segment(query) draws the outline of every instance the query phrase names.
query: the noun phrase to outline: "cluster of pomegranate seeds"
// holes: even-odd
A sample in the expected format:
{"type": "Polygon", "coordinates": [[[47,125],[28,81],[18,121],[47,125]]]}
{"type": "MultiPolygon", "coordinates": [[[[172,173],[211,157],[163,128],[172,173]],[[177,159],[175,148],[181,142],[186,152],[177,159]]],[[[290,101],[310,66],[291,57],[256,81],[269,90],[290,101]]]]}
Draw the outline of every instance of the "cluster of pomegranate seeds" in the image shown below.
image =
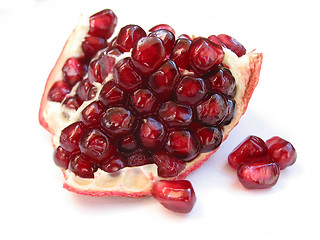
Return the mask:
{"type": "Polygon", "coordinates": [[[239,180],[243,186],[249,189],[254,189],[269,188],[273,186],[277,183],[279,176],[281,170],[295,163],[297,155],[295,149],[291,143],[279,137],[273,137],[265,142],[260,138],[256,136],[249,136],[242,142],[229,154],[228,159],[229,164],[232,168],[237,169],[237,173],[239,180]]]}
{"type": "MultiPolygon", "coordinates": [[[[236,88],[235,80],[228,68],[223,65],[224,55],[223,47],[231,49],[239,56],[245,54],[245,48],[234,39],[225,35],[211,36],[207,38],[199,37],[194,39],[184,34],[176,39],[175,32],[169,25],[161,24],[154,27],[147,33],[138,25],[128,25],[120,29],[119,34],[110,41],[118,19],[111,10],[107,9],[92,15],[89,19],[90,28],[81,45],[84,55],[80,58],[68,58],[61,70],[64,77],[49,89],[48,100],[62,103],[65,109],[79,110],[79,119],[61,131],[60,144],[54,152],[54,161],[60,168],[67,169],[84,178],[93,178],[97,168],[107,172],[114,172],[126,167],[140,166],[152,163],[158,165],[158,175],[165,178],[174,177],[184,170],[187,162],[192,161],[201,153],[210,152],[219,147],[223,138],[223,126],[232,122],[236,109],[236,103],[234,99],[236,88]]],[[[191,203],[195,199],[190,192],[191,203]]]]}

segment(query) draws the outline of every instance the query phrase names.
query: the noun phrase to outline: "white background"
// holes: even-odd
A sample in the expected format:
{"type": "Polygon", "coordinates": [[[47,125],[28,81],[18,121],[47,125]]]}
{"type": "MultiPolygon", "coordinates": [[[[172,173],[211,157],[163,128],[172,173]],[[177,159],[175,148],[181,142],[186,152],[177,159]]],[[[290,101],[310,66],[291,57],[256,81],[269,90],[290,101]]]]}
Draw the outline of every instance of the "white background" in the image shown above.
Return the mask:
{"type": "Polygon", "coordinates": [[[141,239],[261,239],[320,239],[320,206],[319,107],[319,45],[319,6],[316,1],[232,1],[137,1],[49,1],[21,1],[13,0],[6,2],[0,0],[0,122],[0,147],[1,219],[6,221],[0,225],[0,239],[64,239],[68,238],[79,239],[127,239],[137,237],[141,239]],[[38,123],[37,117],[41,96],[46,79],[68,37],[76,23],[80,13],[92,14],[104,8],[114,9],[119,21],[116,32],[125,24],[138,24],[147,30],[159,23],[168,23],[180,34],[184,33],[207,37],[212,34],[226,33],[235,37],[249,50],[255,49],[265,54],[259,83],[245,115],[215,155],[198,170],[188,176],[196,191],[197,202],[192,212],[186,215],[176,214],[165,209],[151,197],[141,199],[111,198],[97,198],[73,194],[62,188],[63,178],[59,170],[52,161],[52,149],[49,135],[38,123]],[[255,191],[246,190],[239,184],[235,172],[227,164],[227,155],[238,143],[252,133],[265,139],[278,135],[292,142],[299,154],[295,165],[281,172],[277,185],[271,189],[255,191]]]}

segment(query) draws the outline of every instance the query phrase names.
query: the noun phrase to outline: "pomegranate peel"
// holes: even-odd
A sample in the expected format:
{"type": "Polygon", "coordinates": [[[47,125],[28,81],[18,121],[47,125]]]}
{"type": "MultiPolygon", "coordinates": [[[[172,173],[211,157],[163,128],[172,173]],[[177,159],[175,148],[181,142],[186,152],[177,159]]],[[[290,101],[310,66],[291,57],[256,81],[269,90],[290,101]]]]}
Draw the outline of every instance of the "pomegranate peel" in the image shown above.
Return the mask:
{"type": "MultiPolygon", "coordinates": [[[[81,194],[96,196],[112,196],[141,197],[151,195],[151,191],[155,182],[163,178],[158,176],[156,164],[148,164],[143,166],[127,167],[113,173],[109,173],[99,169],[94,174],[94,178],[81,178],[69,170],[62,170],[65,179],[64,188],[70,191],[81,194]]],[[[71,123],[77,121],[82,110],[95,99],[87,101],[74,112],[70,119],[65,119],[59,108],[59,103],[53,103],[48,100],[48,93],[53,84],[62,79],[62,68],[67,59],[71,57],[84,57],[81,47],[82,40],[86,37],[89,27],[89,22],[87,18],[81,17],[79,23],[75,28],[65,45],[58,59],[47,80],[41,102],[39,113],[39,121],[42,126],[52,134],[52,139],[54,148],[58,147],[59,143],[59,137],[62,130],[71,123]]],[[[222,64],[230,70],[236,80],[236,86],[237,90],[234,99],[237,105],[235,115],[231,123],[222,127],[223,131],[223,141],[227,138],[229,133],[238,123],[241,117],[246,111],[249,101],[258,82],[263,57],[262,53],[249,52],[240,58],[229,49],[223,48],[224,56],[222,64]]],[[[183,179],[190,173],[200,167],[218,148],[210,152],[201,153],[193,160],[185,163],[185,168],[177,176],[165,179],[172,179],[176,180],[183,179]]],[[[130,57],[130,52],[122,53],[122,59],[126,56],[130,57]]],[[[160,63],[155,63],[158,68],[160,63]]],[[[108,77],[105,81],[112,80],[108,77]]],[[[73,89],[70,94],[73,95],[73,89]]]]}

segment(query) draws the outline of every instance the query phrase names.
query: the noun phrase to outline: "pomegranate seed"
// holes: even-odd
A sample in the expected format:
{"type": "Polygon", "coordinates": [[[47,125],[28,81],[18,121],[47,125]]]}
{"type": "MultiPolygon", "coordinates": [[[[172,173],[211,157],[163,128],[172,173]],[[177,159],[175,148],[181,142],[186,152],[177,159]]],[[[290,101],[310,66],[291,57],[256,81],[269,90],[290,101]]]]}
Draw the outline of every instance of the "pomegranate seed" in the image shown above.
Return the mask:
{"type": "Polygon", "coordinates": [[[104,171],[109,173],[113,173],[116,172],[125,167],[128,166],[126,159],[124,155],[120,153],[116,153],[116,154],[112,156],[106,161],[101,164],[100,163],[100,168],[104,171]]]}
{"type": "Polygon", "coordinates": [[[209,89],[212,91],[218,90],[224,94],[230,97],[234,97],[236,90],[235,79],[229,69],[222,67],[217,70],[213,71],[206,75],[205,79],[206,78],[209,84],[209,89]]]}
{"type": "Polygon", "coordinates": [[[217,36],[219,40],[221,40],[227,48],[234,52],[238,57],[240,57],[246,54],[246,50],[241,43],[240,43],[235,39],[232,37],[225,34],[221,34],[217,36]]]}
{"type": "Polygon", "coordinates": [[[68,97],[64,100],[62,104],[64,104],[62,105],[69,109],[77,110],[82,104],[82,102],[78,97],[74,96],[70,96],[68,97]]]}
{"type": "Polygon", "coordinates": [[[118,49],[114,48],[114,49],[109,50],[102,53],[99,60],[100,70],[101,74],[101,78],[104,80],[108,75],[110,73],[113,71],[115,65],[116,57],[120,56],[121,54],[121,53],[118,49]]]}
{"type": "Polygon", "coordinates": [[[96,96],[98,89],[94,86],[93,86],[89,88],[87,95],[87,99],[90,100],[96,97],[96,96]]]}
{"type": "Polygon", "coordinates": [[[87,65],[84,64],[82,59],[72,57],[72,58],[67,59],[62,68],[63,78],[64,76],[64,81],[70,85],[73,86],[78,82],[83,79],[83,78],[87,71],[87,65]]]}
{"type": "Polygon", "coordinates": [[[180,39],[180,38],[185,39],[192,40],[190,36],[186,34],[182,34],[177,38],[180,39]]]}
{"type": "Polygon", "coordinates": [[[166,24],[160,24],[158,25],[157,25],[153,27],[148,31],[151,32],[155,32],[155,31],[164,29],[169,31],[173,33],[174,35],[175,33],[174,29],[170,26],[166,24]]]}
{"type": "Polygon", "coordinates": [[[170,59],[172,59],[177,65],[180,69],[185,69],[189,68],[189,62],[188,53],[190,46],[192,42],[191,40],[183,38],[179,38],[181,39],[177,39],[171,54],[170,59]]]}
{"type": "Polygon", "coordinates": [[[120,138],[119,145],[119,149],[124,152],[130,152],[138,148],[138,144],[136,139],[134,135],[133,134],[129,134],[131,135],[126,136],[121,139],[120,138]]]}
{"type": "Polygon", "coordinates": [[[132,63],[131,58],[125,58],[121,60],[115,65],[114,72],[114,77],[116,84],[117,84],[124,89],[129,92],[134,90],[143,84],[141,76],[135,71],[132,63]]]}
{"type": "Polygon", "coordinates": [[[184,161],[189,161],[193,159],[198,155],[199,151],[199,145],[197,140],[196,137],[194,137],[192,133],[186,130],[178,130],[176,131],[171,131],[168,136],[167,143],[166,141],[165,149],[173,156],[183,160],[184,161]]]}
{"type": "Polygon", "coordinates": [[[138,89],[132,94],[130,99],[130,103],[133,108],[137,113],[142,115],[150,113],[156,110],[157,105],[156,104],[156,99],[154,95],[150,90],[146,89],[138,89]]]}
{"type": "Polygon", "coordinates": [[[189,213],[193,208],[195,204],[196,200],[196,196],[193,188],[190,182],[186,180],[160,180],[155,183],[153,187],[152,192],[153,197],[157,200],[166,208],[172,211],[180,213],[189,213]]]}
{"type": "Polygon", "coordinates": [[[65,170],[67,169],[69,164],[70,160],[71,153],[65,150],[60,146],[58,146],[55,150],[53,154],[54,163],[59,167],[65,170]]]}
{"type": "Polygon", "coordinates": [[[98,171],[97,170],[97,166],[93,163],[85,156],[82,154],[78,153],[71,156],[70,162],[69,165],[69,170],[70,170],[76,174],[78,176],[84,178],[94,178],[94,172],[98,171]]]}
{"type": "Polygon", "coordinates": [[[146,33],[145,32],[140,26],[136,25],[127,25],[121,29],[115,41],[115,45],[120,51],[125,52],[129,52],[133,47],[136,43],[137,41],[143,37],[146,37],[146,33]]]}
{"type": "Polygon", "coordinates": [[[94,85],[91,83],[90,82],[88,79],[85,79],[81,81],[80,82],[76,90],[76,93],[79,98],[81,101],[85,101],[89,100],[88,94],[90,90],[94,85]]]}
{"type": "Polygon", "coordinates": [[[65,82],[63,81],[58,81],[53,84],[48,93],[48,100],[56,102],[62,102],[65,97],[71,90],[71,86],[65,82]]]}
{"type": "Polygon", "coordinates": [[[147,152],[141,149],[138,149],[129,155],[127,159],[128,163],[128,166],[133,167],[137,166],[141,166],[146,165],[151,163],[151,159],[147,152]]]}
{"type": "Polygon", "coordinates": [[[88,78],[89,82],[93,83],[96,82],[102,83],[103,81],[102,76],[101,78],[101,74],[100,65],[98,59],[93,61],[92,61],[89,66],[88,73],[88,78]]]}
{"type": "Polygon", "coordinates": [[[164,48],[162,40],[156,37],[143,37],[137,42],[133,48],[132,53],[132,62],[135,67],[141,72],[143,76],[147,76],[148,75],[160,67],[165,58],[165,48],[164,48]]]}
{"type": "Polygon", "coordinates": [[[100,37],[92,36],[86,36],[81,45],[83,51],[87,59],[91,59],[94,55],[95,56],[98,51],[102,49],[107,47],[107,43],[105,39],[100,37]]]}
{"type": "Polygon", "coordinates": [[[260,138],[256,136],[249,136],[243,141],[229,154],[228,159],[229,164],[232,168],[237,169],[239,165],[247,159],[252,157],[256,157],[265,156],[268,154],[268,150],[266,145],[264,141],[260,138]]]}
{"type": "Polygon", "coordinates": [[[207,92],[205,83],[204,83],[203,79],[189,76],[184,76],[178,84],[176,88],[176,94],[177,100],[181,103],[191,105],[193,105],[197,103],[201,100],[203,99],[207,92]]]}
{"type": "Polygon", "coordinates": [[[233,99],[229,99],[227,100],[228,104],[228,107],[227,114],[223,122],[222,123],[223,125],[227,125],[231,123],[235,115],[236,111],[236,103],[233,99]]]}
{"type": "Polygon", "coordinates": [[[142,145],[147,149],[152,150],[154,150],[160,148],[165,137],[165,130],[163,125],[153,117],[149,117],[147,118],[142,120],[138,135],[142,145]]]}
{"type": "Polygon", "coordinates": [[[106,133],[111,135],[115,137],[122,136],[128,134],[132,132],[135,125],[135,118],[132,113],[128,110],[122,107],[111,107],[104,112],[100,119],[100,123],[102,127],[106,132],[106,133]]]}
{"type": "Polygon", "coordinates": [[[268,153],[270,158],[272,158],[273,162],[274,160],[281,170],[285,168],[294,164],[296,160],[297,156],[297,154],[295,149],[291,143],[279,137],[275,136],[265,142],[268,148],[268,153]]]}
{"type": "Polygon", "coordinates": [[[239,165],[237,172],[238,178],[240,182],[245,188],[252,189],[260,189],[269,188],[273,186],[277,183],[279,176],[280,172],[279,168],[276,163],[271,160],[268,156],[263,156],[261,157],[256,157],[249,159],[251,160],[246,161],[239,165]]]}
{"type": "Polygon", "coordinates": [[[158,175],[165,178],[177,176],[181,171],[185,169],[185,162],[179,159],[175,158],[165,151],[164,150],[160,150],[160,151],[153,153],[152,156],[153,162],[157,165],[158,169],[158,175]]]}
{"type": "Polygon", "coordinates": [[[216,36],[214,35],[212,35],[208,37],[209,40],[214,43],[221,46],[222,47],[226,47],[222,41],[216,36]]]}
{"type": "Polygon", "coordinates": [[[89,32],[90,35],[96,36],[104,38],[110,38],[113,33],[117,23],[117,18],[113,11],[109,9],[105,9],[91,16],[89,20],[90,25],[89,32]]]}
{"type": "Polygon", "coordinates": [[[160,38],[162,40],[164,48],[165,48],[166,55],[170,55],[175,43],[175,38],[174,34],[170,31],[165,29],[161,29],[150,33],[148,36],[151,36],[160,38]]]}
{"type": "Polygon", "coordinates": [[[98,125],[99,123],[100,117],[104,111],[105,110],[103,104],[99,101],[95,101],[91,103],[85,108],[83,110],[81,113],[81,119],[84,124],[89,125],[98,125]]]}
{"type": "Polygon", "coordinates": [[[84,124],[81,122],[75,122],[63,129],[60,136],[60,144],[62,148],[69,152],[79,151],[79,141],[81,136],[85,130],[84,124]]]}
{"type": "Polygon", "coordinates": [[[172,101],[169,101],[162,104],[158,112],[158,113],[160,117],[167,125],[171,127],[178,126],[185,126],[189,125],[192,121],[192,111],[191,107],[180,104],[178,104],[172,101]]]}
{"type": "Polygon", "coordinates": [[[123,91],[119,88],[116,85],[113,81],[108,81],[102,88],[100,92],[99,99],[106,107],[110,107],[108,106],[113,105],[119,104],[124,102],[125,95],[123,91]]]}
{"type": "Polygon", "coordinates": [[[204,38],[200,38],[198,39],[193,41],[191,45],[190,44],[189,53],[188,51],[189,62],[193,69],[197,71],[197,72],[204,73],[209,71],[221,64],[224,58],[224,52],[222,49],[222,47],[213,43],[209,40],[204,38]]]}

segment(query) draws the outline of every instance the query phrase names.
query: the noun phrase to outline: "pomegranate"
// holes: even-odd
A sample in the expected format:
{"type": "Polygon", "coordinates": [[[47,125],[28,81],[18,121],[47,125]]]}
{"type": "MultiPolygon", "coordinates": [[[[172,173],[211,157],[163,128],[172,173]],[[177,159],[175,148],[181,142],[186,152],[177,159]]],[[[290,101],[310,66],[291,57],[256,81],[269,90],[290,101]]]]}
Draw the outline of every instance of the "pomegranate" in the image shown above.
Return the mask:
{"type": "MultiPolygon", "coordinates": [[[[120,29],[119,33],[112,37],[118,19],[112,10],[106,8],[88,18],[83,17],[70,36],[48,78],[40,105],[39,116],[40,124],[51,133],[54,149],[54,162],[62,169],[65,179],[64,188],[77,193],[96,196],[106,196],[113,195],[131,197],[140,197],[152,194],[152,190],[160,187],[160,180],[180,180],[199,167],[215,152],[244,114],[258,81],[263,57],[261,53],[247,52],[240,43],[227,35],[205,38],[192,38],[185,34],[175,35],[173,28],[165,24],[159,24],[146,32],[138,25],[128,25],[120,29]]],[[[194,200],[194,196],[192,192],[187,204],[179,210],[185,212],[191,210],[194,200]]],[[[190,187],[183,184],[185,191],[190,192],[190,187]]],[[[166,199],[167,204],[172,206],[172,200],[166,199]]]]}

